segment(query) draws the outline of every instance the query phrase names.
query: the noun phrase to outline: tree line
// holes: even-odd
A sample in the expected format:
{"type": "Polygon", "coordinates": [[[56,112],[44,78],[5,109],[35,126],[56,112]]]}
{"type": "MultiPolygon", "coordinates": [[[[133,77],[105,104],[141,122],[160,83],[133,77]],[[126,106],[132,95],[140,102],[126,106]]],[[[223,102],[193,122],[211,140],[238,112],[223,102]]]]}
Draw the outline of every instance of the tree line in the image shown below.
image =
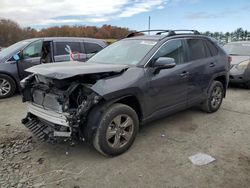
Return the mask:
{"type": "Polygon", "coordinates": [[[233,41],[239,41],[246,40],[250,40],[250,31],[246,30],[243,29],[243,28],[239,28],[234,31],[232,32],[224,32],[226,33],[220,32],[211,32],[207,31],[201,34],[215,38],[220,41],[225,43],[233,41]]]}
{"type": "Polygon", "coordinates": [[[124,37],[131,31],[127,28],[108,25],[103,25],[102,27],[90,26],[56,26],[43,29],[39,30],[29,27],[23,28],[19,26],[19,24],[11,20],[5,19],[0,19],[0,47],[5,47],[10,45],[21,40],[38,37],[87,37],[103,39],[118,39],[124,37]]]}
{"type": "MultiPolygon", "coordinates": [[[[103,39],[117,39],[122,38],[127,35],[131,31],[127,28],[108,25],[103,25],[102,27],[90,26],[57,26],[46,28],[39,30],[33,29],[35,28],[27,27],[23,28],[19,26],[19,24],[11,20],[5,19],[0,19],[0,47],[5,47],[24,39],[38,37],[87,37],[103,39]]],[[[250,40],[250,31],[246,30],[239,28],[232,32],[212,32],[208,31],[201,34],[216,38],[218,40],[226,43],[231,41],[246,40],[250,40]]]]}

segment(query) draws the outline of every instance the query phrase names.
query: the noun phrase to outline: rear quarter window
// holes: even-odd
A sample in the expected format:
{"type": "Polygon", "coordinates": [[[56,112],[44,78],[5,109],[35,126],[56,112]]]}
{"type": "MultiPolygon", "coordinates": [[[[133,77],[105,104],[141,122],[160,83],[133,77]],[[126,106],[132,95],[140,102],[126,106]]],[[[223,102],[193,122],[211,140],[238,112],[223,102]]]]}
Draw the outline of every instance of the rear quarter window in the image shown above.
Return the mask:
{"type": "Polygon", "coordinates": [[[200,59],[206,58],[207,56],[206,50],[202,39],[187,39],[187,43],[189,51],[189,60],[192,61],[200,59]]]}
{"type": "Polygon", "coordinates": [[[211,42],[209,41],[207,41],[205,42],[209,51],[212,57],[213,56],[217,56],[219,52],[218,48],[211,42]]]}

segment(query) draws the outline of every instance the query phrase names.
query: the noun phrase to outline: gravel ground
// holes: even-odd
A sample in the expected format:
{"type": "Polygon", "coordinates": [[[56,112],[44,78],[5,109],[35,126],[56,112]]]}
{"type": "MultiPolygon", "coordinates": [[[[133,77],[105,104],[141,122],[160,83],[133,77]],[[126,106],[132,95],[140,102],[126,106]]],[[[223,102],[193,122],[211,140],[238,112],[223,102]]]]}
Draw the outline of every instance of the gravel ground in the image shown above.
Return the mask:
{"type": "Polygon", "coordinates": [[[221,108],[216,114],[206,114],[196,109],[192,109],[178,113],[172,116],[155,122],[142,127],[134,144],[130,150],[121,156],[113,158],[105,158],[85,143],[77,143],[73,146],[67,143],[52,145],[38,142],[20,122],[27,112],[25,106],[21,101],[21,97],[18,95],[8,99],[0,100],[0,187],[65,187],[69,188],[88,187],[165,187],[170,188],[199,187],[249,187],[250,179],[250,91],[239,88],[230,88],[221,108]],[[199,152],[207,153],[217,160],[205,166],[195,166],[189,161],[188,157],[199,152]]]}

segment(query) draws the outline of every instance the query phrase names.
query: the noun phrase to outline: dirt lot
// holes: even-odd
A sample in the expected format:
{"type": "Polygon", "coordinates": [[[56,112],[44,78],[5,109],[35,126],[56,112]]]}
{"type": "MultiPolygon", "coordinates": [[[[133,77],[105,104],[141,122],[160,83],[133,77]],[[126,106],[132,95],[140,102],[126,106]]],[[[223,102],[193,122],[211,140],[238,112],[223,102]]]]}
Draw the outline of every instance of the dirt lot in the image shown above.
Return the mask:
{"type": "Polygon", "coordinates": [[[43,143],[39,143],[35,138],[31,138],[29,132],[20,122],[21,118],[25,116],[25,106],[21,102],[21,97],[17,95],[11,99],[0,100],[0,187],[71,187],[160,187],[178,188],[187,187],[249,187],[250,179],[250,91],[239,88],[230,88],[226,99],[223,103],[222,107],[217,113],[211,114],[207,114],[195,109],[188,110],[150,124],[145,126],[141,129],[133,146],[127,153],[115,158],[106,158],[102,156],[85,143],[72,146],[66,143],[51,145],[43,143]],[[195,166],[189,161],[188,157],[198,152],[204,152],[216,158],[216,161],[205,166],[195,166]]]}

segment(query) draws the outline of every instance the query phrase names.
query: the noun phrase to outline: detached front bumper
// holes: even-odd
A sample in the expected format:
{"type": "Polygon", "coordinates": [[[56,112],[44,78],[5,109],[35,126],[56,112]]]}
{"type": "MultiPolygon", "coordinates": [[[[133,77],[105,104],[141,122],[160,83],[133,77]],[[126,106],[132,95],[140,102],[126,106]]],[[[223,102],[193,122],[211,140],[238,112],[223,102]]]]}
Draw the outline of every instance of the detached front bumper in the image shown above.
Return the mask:
{"type": "Polygon", "coordinates": [[[70,138],[72,134],[72,130],[67,119],[68,114],[56,112],[48,109],[45,109],[42,107],[29,102],[27,103],[28,111],[27,116],[22,121],[22,122],[39,140],[44,141],[54,141],[57,137],[70,138]]]}

